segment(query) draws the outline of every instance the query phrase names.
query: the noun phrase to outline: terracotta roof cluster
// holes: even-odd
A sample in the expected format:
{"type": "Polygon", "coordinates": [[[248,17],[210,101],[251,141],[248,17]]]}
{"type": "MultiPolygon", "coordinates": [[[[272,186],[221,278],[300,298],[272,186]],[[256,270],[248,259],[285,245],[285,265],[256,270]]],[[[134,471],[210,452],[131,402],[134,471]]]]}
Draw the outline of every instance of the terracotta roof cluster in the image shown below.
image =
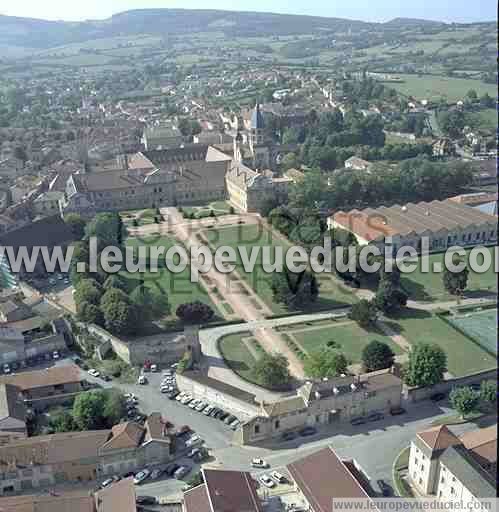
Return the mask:
{"type": "Polygon", "coordinates": [[[445,425],[440,425],[422,432],[418,432],[417,435],[431,451],[439,451],[444,450],[450,446],[457,445],[461,443],[458,437],[453,434],[445,425]]]}
{"type": "Polygon", "coordinates": [[[481,465],[488,464],[497,464],[497,425],[493,425],[486,428],[478,429],[461,435],[460,440],[465,447],[478,461],[481,465]]]}

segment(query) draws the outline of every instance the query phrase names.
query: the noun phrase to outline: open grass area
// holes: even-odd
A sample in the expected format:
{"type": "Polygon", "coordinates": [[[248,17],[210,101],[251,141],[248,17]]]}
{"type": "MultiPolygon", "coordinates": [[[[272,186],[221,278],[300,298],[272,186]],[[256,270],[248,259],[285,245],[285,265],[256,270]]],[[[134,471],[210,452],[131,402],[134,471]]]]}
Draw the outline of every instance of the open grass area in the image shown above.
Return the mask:
{"type": "Polygon", "coordinates": [[[493,129],[496,130],[498,126],[498,114],[495,108],[488,108],[490,109],[485,109],[478,112],[478,116],[481,122],[485,128],[493,129]]]}
{"type": "Polygon", "coordinates": [[[326,344],[334,342],[334,348],[342,352],[352,364],[360,363],[363,348],[372,340],[376,340],[384,342],[388,344],[396,355],[403,353],[401,349],[388,337],[378,331],[366,331],[355,322],[346,320],[329,321],[329,325],[318,328],[314,328],[314,323],[310,322],[310,327],[304,329],[296,330],[291,325],[287,332],[292,334],[305,351],[309,353],[320,351],[326,344]]]}
{"type": "Polygon", "coordinates": [[[199,219],[209,217],[209,216],[216,217],[228,214],[234,211],[232,207],[225,201],[216,201],[205,206],[184,206],[180,208],[185,217],[187,217],[199,219]]]}
{"type": "MultiPolygon", "coordinates": [[[[262,225],[240,225],[232,227],[217,229],[211,229],[204,231],[209,243],[216,248],[226,245],[236,249],[237,261],[236,270],[248,283],[275,314],[285,313],[288,309],[283,305],[275,302],[271,287],[272,273],[265,273],[262,264],[262,250],[260,249],[253,271],[245,272],[237,247],[245,247],[249,255],[253,247],[270,246],[270,261],[274,261],[276,251],[282,250],[284,255],[290,244],[275,236],[262,225]]],[[[318,276],[321,284],[319,298],[311,309],[324,309],[355,302],[356,298],[350,289],[328,276],[318,276]]]]}
{"type": "MultiPolygon", "coordinates": [[[[431,301],[454,300],[455,298],[446,291],[443,285],[443,273],[432,272],[423,273],[421,267],[421,260],[419,259],[417,268],[414,272],[403,275],[401,282],[404,289],[409,295],[411,299],[421,301],[431,301]]],[[[491,265],[487,272],[480,274],[474,272],[469,268],[468,286],[465,295],[471,296],[479,292],[484,292],[497,293],[497,277],[494,271],[493,265],[491,265]]],[[[444,257],[443,253],[429,255],[429,269],[432,270],[434,263],[440,262],[443,270],[444,257]]],[[[494,262],[493,253],[493,248],[488,248],[491,254],[491,261],[494,262]]],[[[470,251],[468,249],[467,254],[469,258],[470,251]]]]}
{"type": "Polygon", "coordinates": [[[389,84],[398,91],[408,96],[413,96],[418,99],[438,100],[440,98],[444,98],[450,101],[456,101],[464,98],[470,89],[475,89],[479,97],[485,93],[495,97],[497,93],[495,84],[486,84],[479,80],[469,79],[463,79],[443,76],[423,75],[414,75],[402,74],[398,75],[404,82],[389,84]]]}
{"type": "Polygon", "coordinates": [[[440,346],[447,355],[449,372],[456,376],[461,376],[487,369],[497,367],[497,360],[482,349],[476,344],[437,316],[425,311],[408,308],[401,311],[391,320],[386,322],[396,332],[402,335],[412,344],[420,342],[433,343],[440,346]]]}

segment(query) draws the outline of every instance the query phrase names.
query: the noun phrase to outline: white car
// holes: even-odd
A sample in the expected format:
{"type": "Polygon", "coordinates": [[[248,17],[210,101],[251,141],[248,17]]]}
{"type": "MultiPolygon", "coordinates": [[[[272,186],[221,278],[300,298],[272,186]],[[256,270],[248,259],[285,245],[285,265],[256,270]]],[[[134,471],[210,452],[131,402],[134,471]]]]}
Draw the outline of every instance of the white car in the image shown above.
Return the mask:
{"type": "Polygon", "coordinates": [[[148,383],[147,379],[144,375],[140,375],[137,381],[137,383],[140,385],[144,385],[148,383]]]}
{"type": "Polygon", "coordinates": [[[182,404],[185,405],[186,405],[193,401],[193,400],[192,396],[188,395],[186,395],[181,401],[182,404]]]}
{"type": "Polygon", "coordinates": [[[215,407],[213,405],[209,405],[203,410],[203,414],[207,416],[213,411],[215,407]]]}
{"type": "Polygon", "coordinates": [[[139,484],[149,477],[150,473],[151,472],[147,469],[145,469],[141,471],[134,476],[134,484],[139,484]]]}
{"type": "Polygon", "coordinates": [[[202,401],[199,399],[193,399],[188,405],[189,408],[193,409],[202,401]]]}
{"type": "Polygon", "coordinates": [[[9,364],[7,364],[7,363],[3,365],[3,369],[4,373],[8,374],[12,372],[11,371],[9,364]]]}
{"type": "Polygon", "coordinates": [[[201,401],[201,402],[196,405],[195,410],[199,412],[202,412],[205,407],[207,406],[206,402],[201,401]]]}
{"type": "Polygon", "coordinates": [[[179,393],[175,399],[175,400],[180,402],[182,400],[185,398],[186,394],[185,392],[180,392],[182,393],[179,393]]]}
{"type": "Polygon", "coordinates": [[[101,487],[102,488],[104,488],[110,485],[114,482],[114,480],[113,478],[109,478],[102,482],[101,487]]]}
{"type": "Polygon", "coordinates": [[[137,400],[136,395],[135,397],[134,393],[128,393],[123,396],[127,399],[136,400],[137,400]]]}
{"type": "Polygon", "coordinates": [[[272,488],[276,486],[275,482],[267,475],[263,475],[259,477],[260,484],[261,483],[268,488],[272,488]]]}
{"type": "Polygon", "coordinates": [[[171,388],[170,386],[161,386],[160,391],[162,393],[167,393],[173,390],[171,388]]]}
{"type": "Polygon", "coordinates": [[[52,356],[54,360],[58,360],[60,357],[60,355],[58,351],[54,351],[52,355],[52,356]]]}
{"type": "Polygon", "coordinates": [[[93,368],[88,370],[89,375],[93,376],[94,377],[98,377],[100,376],[100,372],[95,369],[94,370],[93,368]]]}
{"type": "Polygon", "coordinates": [[[258,458],[256,458],[251,461],[251,465],[252,467],[261,468],[268,468],[269,466],[269,465],[265,460],[258,458]]]}
{"type": "Polygon", "coordinates": [[[199,445],[203,443],[203,440],[196,434],[195,434],[191,436],[185,443],[186,446],[191,448],[197,445],[199,445]]]}
{"type": "Polygon", "coordinates": [[[278,483],[286,483],[287,481],[287,479],[280,473],[276,471],[273,471],[271,474],[272,479],[278,483]]]}
{"type": "Polygon", "coordinates": [[[151,372],[156,373],[160,370],[159,369],[157,365],[156,364],[152,364],[150,368],[151,372]]]}
{"type": "Polygon", "coordinates": [[[171,377],[172,375],[172,371],[167,369],[167,370],[164,371],[162,375],[164,376],[162,377],[171,377]]]}

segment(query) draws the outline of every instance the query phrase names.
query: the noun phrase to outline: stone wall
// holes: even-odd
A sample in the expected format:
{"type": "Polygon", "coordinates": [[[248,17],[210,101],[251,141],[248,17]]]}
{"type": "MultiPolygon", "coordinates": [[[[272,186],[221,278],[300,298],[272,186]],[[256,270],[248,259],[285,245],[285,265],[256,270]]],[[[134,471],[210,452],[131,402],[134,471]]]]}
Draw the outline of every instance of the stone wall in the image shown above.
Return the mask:
{"type": "Polygon", "coordinates": [[[427,399],[432,395],[436,393],[449,393],[454,387],[465,386],[473,384],[478,384],[483,380],[497,380],[497,368],[482,371],[462,377],[450,379],[431,387],[412,388],[406,389],[406,397],[409,402],[417,402],[427,399]]]}

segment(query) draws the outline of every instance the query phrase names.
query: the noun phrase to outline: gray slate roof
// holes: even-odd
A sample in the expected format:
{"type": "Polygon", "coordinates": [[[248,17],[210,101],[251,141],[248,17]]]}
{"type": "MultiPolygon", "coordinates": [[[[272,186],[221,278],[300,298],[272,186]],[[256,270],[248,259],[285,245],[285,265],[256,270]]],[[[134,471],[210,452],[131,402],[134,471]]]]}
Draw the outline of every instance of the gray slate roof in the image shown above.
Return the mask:
{"type": "Polygon", "coordinates": [[[468,453],[465,446],[451,446],[446,449],[441,456],[440,461],[449,471],[451,471],[460,482],[467,487],[470,492],[477,498],[491,498],[496,496],[496,490],[492,480],[488,474],[478,465],[468,453]]]}

